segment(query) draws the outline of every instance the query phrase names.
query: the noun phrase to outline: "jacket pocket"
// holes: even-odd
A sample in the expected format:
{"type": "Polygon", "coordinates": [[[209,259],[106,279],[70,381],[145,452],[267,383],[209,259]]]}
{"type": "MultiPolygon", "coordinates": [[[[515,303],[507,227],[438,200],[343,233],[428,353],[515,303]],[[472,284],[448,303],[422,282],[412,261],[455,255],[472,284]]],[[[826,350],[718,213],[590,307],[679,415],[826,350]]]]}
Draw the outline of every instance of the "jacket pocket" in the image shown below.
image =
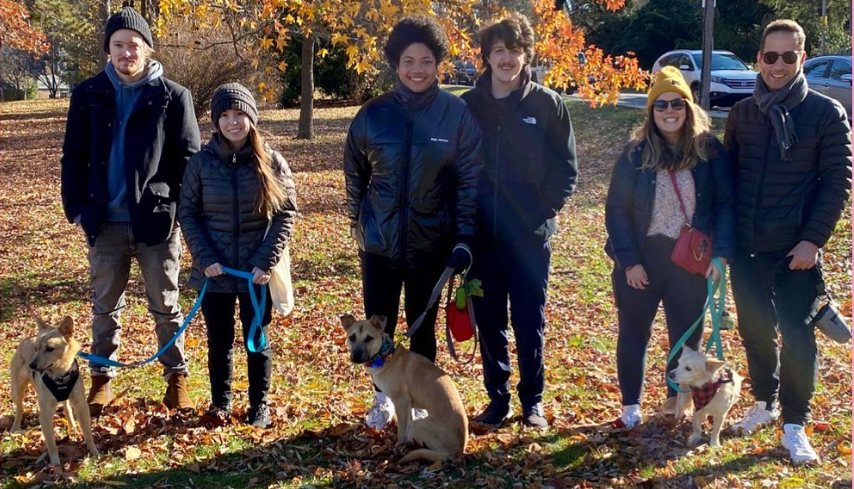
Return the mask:
{"type": "Polygon", "coordinates": [[[357,243],[360,249],[369,253],[380,254],[386,249],[386,244],[378,224],[372,207],[367,197],[361,203],[358,229],[356,236],[357,243]]]}

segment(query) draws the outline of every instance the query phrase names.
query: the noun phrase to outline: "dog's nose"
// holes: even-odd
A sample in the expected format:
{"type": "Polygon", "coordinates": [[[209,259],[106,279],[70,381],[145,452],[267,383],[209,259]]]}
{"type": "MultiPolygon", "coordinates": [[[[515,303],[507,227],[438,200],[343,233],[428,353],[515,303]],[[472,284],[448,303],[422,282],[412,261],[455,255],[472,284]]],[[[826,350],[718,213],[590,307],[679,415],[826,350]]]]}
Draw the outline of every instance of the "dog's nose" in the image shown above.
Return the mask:
{"type": "Polygon", "coordinates": [[[29,364],[29,368],[33,370],[35,370],[37,367],[37,363],[34,361],[33,361],[29,364]]]}
{"type": "Polygon", "coordinates": [[[670,378],[672,380],[676,379],[675,378],[675,372],[672,371],[668,373],[668,378],[670,378]]]}

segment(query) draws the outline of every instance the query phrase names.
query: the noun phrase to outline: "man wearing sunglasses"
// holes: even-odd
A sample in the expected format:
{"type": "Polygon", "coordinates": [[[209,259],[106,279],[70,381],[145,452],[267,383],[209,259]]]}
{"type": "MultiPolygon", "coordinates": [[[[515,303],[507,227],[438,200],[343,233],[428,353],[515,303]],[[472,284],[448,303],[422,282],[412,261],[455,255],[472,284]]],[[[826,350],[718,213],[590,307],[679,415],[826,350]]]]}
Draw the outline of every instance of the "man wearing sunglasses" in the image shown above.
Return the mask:
{"type": "Polygon", "coordinates": [[[727,121],[724,144],[737,164],[737,224],[738,254],[732,264],[732,286],[738,314],[738,328],[745,348],[755,404],[733,428],[736,432],[751,433],[783,416],[783,444],[795,464],[816,462],[820,459],[810,443],[803,426],[809,419],[811,399],[815,389],[818,363],[815,333],[810,321],[819,306],[815,275],[821,271],[821,250],[830,238],[850,193],[852,161],[851,132],[844,109],[838,102],[809,89],[802,71],[805,35],[801,26],[790,20],[778,20],[769,24],[764,31],[757,58],[760,71],[753,96],[741,101],[732,108],[727,121]],[[778,343],[778,329],[783,341],[778,343]]]}

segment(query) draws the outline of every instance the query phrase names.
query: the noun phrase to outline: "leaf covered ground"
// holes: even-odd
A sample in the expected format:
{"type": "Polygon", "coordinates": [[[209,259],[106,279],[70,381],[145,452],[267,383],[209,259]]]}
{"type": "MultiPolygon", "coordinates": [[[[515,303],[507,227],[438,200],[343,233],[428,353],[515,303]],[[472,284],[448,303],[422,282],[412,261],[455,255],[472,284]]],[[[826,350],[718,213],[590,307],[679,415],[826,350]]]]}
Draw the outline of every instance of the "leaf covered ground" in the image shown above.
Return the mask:
{"type": "MultiPolygon", "coordinates": [[[[723,437],[723,448],[687,447],[688,424],[677,425],[655,410],[664,397],[663,362],[667,349],[662,321],[657,322],[650,351],[644,401],[645,426],[631,431],[617,430],[611,423],[621,412],[615,365],[616,327],[609,275],[611,264],[601,249],[605,238],[603,205],[610,169],[642,113],[624,108],[591,109],[580,103],[569,103],[577,138],[581,177],[576,195],[559,217],[560,232],[554,239],[546,340],[547,386],[545,410],[552,427],[544,432],[530,431],[515,423],[496,431],[474,430],[465,460],[444,467],[398,466],[393,433],[367,431],[361,422],[370,402],[370,384],[363,368],[349,364],[338,318],[345,313],[362,314],[359,269],[343,211],[344,189],[340,165],[345,132],[357,106],[316,108],[316,140],[296,141],[297,110],[262,111],[261,126],[292,165],[301,207],[291,248],[297,303],[291,318],[274,317],[270,335],[274,350],[274,375],[271,396],[274,426],[266,431],[248,428],[239,421],[246,408],[245,356],[237,344],[235,389],[238,415],[223,426],[209,427],[196,416],[174,417],[160,403],[165,384],[156,365],[121,373],[113,390],[119,394],[93,428],[101,456],[87,458],[83,440],[57,415],[55,422],[63,467],[47,471],[33,392],[26,400],[25,434],[8,433],[13,408],[7,394],[0,396],[2,415],[0,487],[62,484],[77,487],[281,487],[624,488],[740,488],[851,487],[851,349],[820,338],[820,375],[813,407],[812,441],[824,461],[816,467],[792,468],[779,444],[779,425],[745,438],[723,437]]],[[[77,323],[76,336],[88,350],[90,315],[88,269],[83,234],[64,220],[59,194],[61,149],[67,101],[38,101],[3,104],[0,140],[0,274],[2,358],[0,385],[8,389],[8,365],[17,342],[35,331],[34,313],[53,323],[70,314],[77,323]]],[[[134,267],[123,318],[122,361],[144,359],[157,349],[138,270],[134,267]]],[[[825,255],[831,290],[851,316],[851,210],[845,214],[825,255]]],[[[441,340],[438,362],[455,380],[471,416],[487,403],[479,363],[463,366],[452,362],[441,340]]],[[[208,401],[206,342],[201,318],[196,318],[185,341],[191,369],[191,394],[202,412],[208,401]]],[[[723,332],[726,358],[745,376],[745,358],[735,331],[723,332]]],[[[750,404],[747,381],[731,418],[740,417],[750,404]]],[[[196,294],[182,288],[182,309],[188,311],[196,294]]],[[[182,287],[188,277],[189,255],[182,259],[182,287]]],[[[210,135],[211,125],[204,120],[203,139],[210,135]]]]}

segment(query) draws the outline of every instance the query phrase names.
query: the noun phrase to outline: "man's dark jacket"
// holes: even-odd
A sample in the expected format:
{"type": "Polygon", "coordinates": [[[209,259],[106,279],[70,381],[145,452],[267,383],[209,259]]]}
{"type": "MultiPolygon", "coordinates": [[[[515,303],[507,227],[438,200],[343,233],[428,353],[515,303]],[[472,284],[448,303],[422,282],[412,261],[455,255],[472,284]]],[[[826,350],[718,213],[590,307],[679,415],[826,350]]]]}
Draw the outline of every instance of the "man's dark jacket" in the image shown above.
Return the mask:
{"type": "Polygon", "coordinates": [[[395,267],[414,268],[446,259],[454,243],[471,242],[475,233],[477,175],[482,166],[481,133],[473,116],[461,99],[441,90],[435,85],[422,94],[414,94],[399,83],[394,89],[371,100],[361,108],[351,123],[346,143],[344,159],[348,213],[352,233],[361,251],[388,258],[395,267]]]}
{"type": "Polygon", "coordinates": [[[731,109],[726,126],[724,143],[736,165],[738,248],[740,255],[790,250],[801,241],[808,241],[821,248],[826,244],[842,212],[851,189],[852,158],[851,131],[845,111],[839,103],[810,89],[804,101],[790,110],[798,140],[789,151],[790,161],[783,161],[771,121],[760,110],[753,97],[740,101],[731,109]]]}
{"type": "MultiPolygon", "coordinates": [[[[200,137],[190,92],[185,87],[159,76],[145,85],[127,123],[124,160],[127,182],[127,193],[131,227],[136,241],[154,246],[169,239],[173,230],[180,193],[182,177],[187,161],[200,148],[200,137]]],[[[61,162],[62,201],[67,219],[72,223],[77,216],[92,246],[105,222],[108,199],[107,174],[112,143],[113,125],[116,119],[116,92],[106,73],[102,72],[80,84],[72,93],[61,162]]]]}
{"type": "Polygon", "coordinates": [[[476,116],[481,127],[486,158],[479,182],[478,199],[478,242],[509,241],[536,236],[546,240],[556,231],[555,217],[574,190],[577,178],[575,141],[569,114],[565,103],[556,92],[530,81],[529,77],[525,77],[522,87],[513,91],[505,100],[496,100],[491,93],[491,73],[488,69],[479,79],[475,88],[461,95],[476,116]]]}
{"type": "MultiPolygon", "coordinates": [[[[641,263],[641,254],[652,219],[658,175],[656,171],[642,170],[642,153],[647,142],[629,143],[614,167],[606,202],[606,224],[608,239],[605,250],[620,269],[641,263]]],[[[711,157],[706,161],[700,161],[692,170],[696,200],[696,204],[691,224],[695,228],[712,238],[713,244],[712,256],[732,259],[735,255],[735,195],[733,162],[723,146],[715,137],[710,135],[708,142],[711,157]]]]}

